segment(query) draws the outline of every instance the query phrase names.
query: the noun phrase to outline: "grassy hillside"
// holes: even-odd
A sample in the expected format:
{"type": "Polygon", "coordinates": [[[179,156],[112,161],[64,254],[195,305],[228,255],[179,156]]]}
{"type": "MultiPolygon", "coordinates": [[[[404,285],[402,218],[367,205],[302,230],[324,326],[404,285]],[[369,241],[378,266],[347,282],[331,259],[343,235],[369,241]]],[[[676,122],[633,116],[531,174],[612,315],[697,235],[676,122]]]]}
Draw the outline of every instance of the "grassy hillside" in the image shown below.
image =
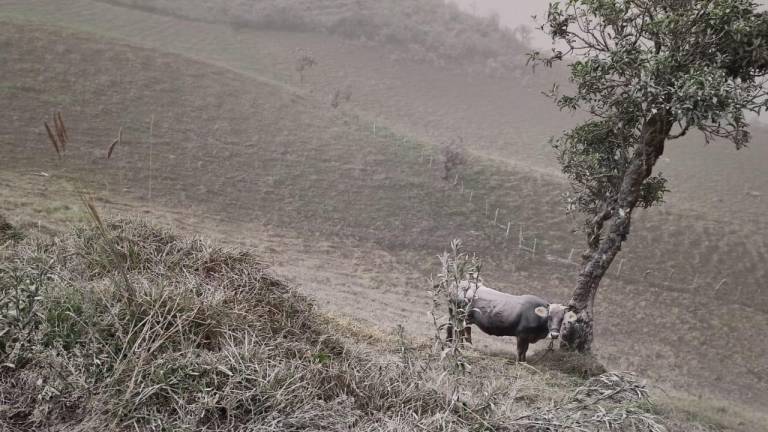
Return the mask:
{"type": "Polygon", "coordinates": [[[102,0],[109,3],[116,4],[203,21],[229,23],[236,26],[263,29],[329,33],[353,40],[400,46],[412,58],[429,61],[434,64],[456,66],[478,65],[490,72],[500,69],[516,69],[522,67],[521,61],[527,49],[511,32],[501,27],[497,18],[479,18],[463,12],[454,4],[439,0],[400,0],[396,1],[360,0],[220,0],[213,1],[188,0],[102,0]]]}
{"type": "MultiPolygon", "coordinates": [[[[562,185],[481,157],[472,157],[462,173],[467,191],[443,179],[439,149],[377,125],[375,136],[370,121],[353,110],[332,110],[321,92],[291,86],[254,73],[246,74],[223,67],[158,50],[136,48],[103,36],[117,34],[157,48],[172,48],[199,58],[221,47],[222,57],[247,59],[216,38],[233,33],[225,26],[223,33],[204,33],[216,27],[118,9],[77,0],[58,13],[40,14],[62,8],[58,2],[19,2],[0,9],[3,14],[76,26],[101,33],[83,33],[59,28],[3,22],[3,33],[2,96],[10,116],[0,127],[0,143],[5,159],[0,193],[3,209],[18,203],[41,211],[34,217],[45,221],[48,212],[70,213],[64,205],[40,205],[35,201],[59,197],[57,185],[87,186],[109,201],[138,204],[136,209],[175,209],[178,219],[207,231],[223,230],[231,241],[248,243],[265,237],[275,249],[285,249],[290,239],[301,238],[304,255],[290,264],[321,274],[301,289],[318,297],[324,307],[375,321],[381,327],[407,322],[409,330],[423,324],[426,299],[419,288],[446,240],[458,235],[489,260],[488,277],[505,290],[535,292],[552,299],[566,298],[575,268],[564,261],[572,243],[559,207],[562,185]],[[539,237],[537,257],[517,253],[514,226],[511,237],[483,211],[485,197],[503,209],[499,218],[525,222],[526,238],[539,237]],[[52,110],[61,109],[74,139],[63,161],[57,161],[41,125],[52,110]],[[123,139],[110,161],[105,160],[106,149],[123,126],[123,139]],[[21,180],[35,179],[46,193],[18,187],[21,180]],[[326,252],[338,258],[329,264],[317,256],[326,252]],[[469,204],[469,190],[476,192],[469,204]]],[[[759,310],[721,301],[733,286],[665,284],[653,282],[671,277],[659,271],[644,282],[642,267],[690,262],[691,269],[718,274],[721,256],[739,256],[743,280],[760,280],[760,244],[750,243],[750,231],[671,213],[646,221],[651,229],[633,233],[633,243],[647,239],[649,246],[627,261],[621,278],[610,277],[599,303],[598,351],[620,369],[641,370],[644,375],[698,394],[757,405],[765,398],[762,362],[767,346],[751,343],[765,331],[761,320],[745,321],[743,316],[761,317],[759,310]],[[701,248],[702,240],[726,242],[715,254],[701,248]],[[681,237],[676,241],[653,241],[657,232],[681,237]],[[627,320],[627,303],[642,313],[637,319],[627,320]],[[725,360],[730,365],[727,375],[720,366],[725,360]]],[[[479,337],[479,353],[510,353],[512,343],[479,337]]],[[[274,54],[265,42],[260,60],[267,65],[274,54]]],[[[755,300],[745,287],[740,298],[755,300]]],[[[269,41],[270,33],[254,35],[269,41]]],[[[721,416],[733,415],[729,406],[721,416]]]]}
{"type": "Polygon", "coordinates": [[[674,424],[675,430],[704,430],[700,425],[661,419],[644,386],[629,374],[606,373],[591,379],[581,374],[585,359],[560,355],[538,361],[536,367],[508,364],[493,358],[469,358],[479,369],[468,376],[443,374],[441,365],[428,348],[414,346],[407,338],[380,336],[361,341],[360,331],[318,313],[310,301],[270,274],[266,265],[250,252],[218,248],[201,239],[188,239],[141,222],[117,220],[90,227],[80,226],[60,236],[35,235],[9,242],[0,251],[0,371],[0,429],[9,431],[36,430],[86,431],[109,430],[257,430],[261,431],[346,430],[386,431],[439,430],[548,431],[568,427],[592,430],[665,431],[664,423],[674,424]],[[573,377],[558,371],[558,367],[578,373],[573,377]]]}

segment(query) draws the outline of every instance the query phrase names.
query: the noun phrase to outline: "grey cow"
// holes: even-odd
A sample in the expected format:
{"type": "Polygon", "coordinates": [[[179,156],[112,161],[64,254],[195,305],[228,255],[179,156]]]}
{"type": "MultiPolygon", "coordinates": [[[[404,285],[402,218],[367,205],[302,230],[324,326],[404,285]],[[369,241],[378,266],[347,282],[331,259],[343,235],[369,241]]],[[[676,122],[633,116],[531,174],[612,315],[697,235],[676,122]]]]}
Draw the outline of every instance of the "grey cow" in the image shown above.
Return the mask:
{"type": "MultiPolygon", "coordinates": [[[[525,362],[529,345],[549,336],[553,339],[557,339],[564,320],[573,320],[577,316],[572,312],[566,311],[566,307],[560,304],[550,304],[544,300],[534,295],[524,295],[516,296],[500,292],[484,286],[481,282],[477,284],[464,281],[459,286],[459,299],[465,302],[470,302],[467,319],[467,324],[474,324],[487,334],[495,336],[517,336],[517,343],[518,361],[525,362]]],[[[471,332],[468,326],[464,336],[471,344],[471,332]]],[[[453,338],[453,327],[448,326],[448,341],[453,338]]]]}

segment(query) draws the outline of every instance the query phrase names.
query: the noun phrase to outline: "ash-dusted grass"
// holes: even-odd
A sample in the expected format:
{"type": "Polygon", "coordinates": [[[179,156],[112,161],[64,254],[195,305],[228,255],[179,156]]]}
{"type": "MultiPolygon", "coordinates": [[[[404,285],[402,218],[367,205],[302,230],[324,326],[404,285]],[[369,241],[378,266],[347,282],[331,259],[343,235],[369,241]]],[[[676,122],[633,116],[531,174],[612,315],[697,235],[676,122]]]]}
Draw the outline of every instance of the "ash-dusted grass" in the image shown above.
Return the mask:
{"type": "Polygon", "coordinates": [[[106,252],[103,237],[95,230],[80,228],[60,239],[29,238],[5,253],[0,270],[0,318],[4,331],[0,332],[0,427],[12,430],[56,428],[62,430],[244,430],[413,430],[419,424],[430,429],[461,422],[455,415],[437,416],[447,410],[447,401],[420,380],[416,369],[396,362],[387,363],[348,349],[339,339],[328,335],[328,327],[305,298],[270,275],[266,265],[247,252],[224,250],[198,240],[187,240],[141,223],[118,220],[107,225],[136,293],[133,299],[124,290],[111,254],[106,252]]]}
{"type": "Polygon", "coordinates": [[[653,414],[645,387],[625,375],[607,373],[588,380],[551,369],[556,363],[542,357],[533,366],[506,362],[498,358],[469,353],[469,373],[449,373],[426,345],[415,345],[402,328],[392,337],[316,312],[311,302],[271,275],[266,265],[249,252],[221,249],[199,239],[186,239],[137,221],[117,220],[105,223],[103,229],[80,227],[61,237],[32,235],[0,251],[0,430],[115,430],[382,431],[440,430],[557,431],[563,425],[578,430],[665,431],[661,418],[653,414]],[[124,272],[132,289],[125,289],[124,272]]]}

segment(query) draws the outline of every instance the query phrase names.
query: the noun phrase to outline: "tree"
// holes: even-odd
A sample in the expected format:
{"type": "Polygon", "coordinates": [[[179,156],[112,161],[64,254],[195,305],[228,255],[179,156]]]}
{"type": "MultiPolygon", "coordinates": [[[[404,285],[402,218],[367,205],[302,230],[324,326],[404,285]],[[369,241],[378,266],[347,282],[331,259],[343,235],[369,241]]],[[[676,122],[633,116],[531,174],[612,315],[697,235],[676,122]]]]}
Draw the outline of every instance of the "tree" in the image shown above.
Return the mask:
{"type": "Polygon", "coordinates": [[[668,142],[686,135],[691,130],[701,131],[707,142],[715,138],[727,139],[739,149],[747,145],[750,137],[745,112],[759,113],[768,106],[765,79],[768,68],[768,16],[757,11],[757,4],[747,0],[563,0],[550,3],[542,30],[552,37],[555,47],[548,55],[532,51],[529,61],[550,66],[559,61],[568,60],[572,92],[561,95],[556,85],[551,95],[560,109],[585,111],[590,118],[553,141],[562,169],[573,188],[567,199],[567,209],[583,215],[587,245],[569,307],[579,318],[563,330],[562,345],[581,352],[590,350],[593,337],[593,306],[600,282],[629,235],[632,216],[636,208],[647,208],[662,203],[668,181],[653,169],[668,142]]]}

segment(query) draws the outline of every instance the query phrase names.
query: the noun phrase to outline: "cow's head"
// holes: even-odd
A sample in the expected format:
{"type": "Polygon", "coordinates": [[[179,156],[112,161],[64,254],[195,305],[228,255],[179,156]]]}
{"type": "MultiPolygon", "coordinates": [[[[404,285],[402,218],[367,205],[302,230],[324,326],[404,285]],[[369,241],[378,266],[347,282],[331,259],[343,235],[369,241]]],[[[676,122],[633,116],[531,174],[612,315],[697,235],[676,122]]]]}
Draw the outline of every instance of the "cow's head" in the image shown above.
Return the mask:
{"type": "Polygon", "coordinates": [[[564,322],[569,322],[576,319],[576,313],[567,310],[566,306],[559,304],[551,304],[547,307],[541,306],[536,308],[535,313],[543,318],[547,318],[548,329],[549,331],[548,337],[555,339],[559,337],[561,328],[564,322]]]}

